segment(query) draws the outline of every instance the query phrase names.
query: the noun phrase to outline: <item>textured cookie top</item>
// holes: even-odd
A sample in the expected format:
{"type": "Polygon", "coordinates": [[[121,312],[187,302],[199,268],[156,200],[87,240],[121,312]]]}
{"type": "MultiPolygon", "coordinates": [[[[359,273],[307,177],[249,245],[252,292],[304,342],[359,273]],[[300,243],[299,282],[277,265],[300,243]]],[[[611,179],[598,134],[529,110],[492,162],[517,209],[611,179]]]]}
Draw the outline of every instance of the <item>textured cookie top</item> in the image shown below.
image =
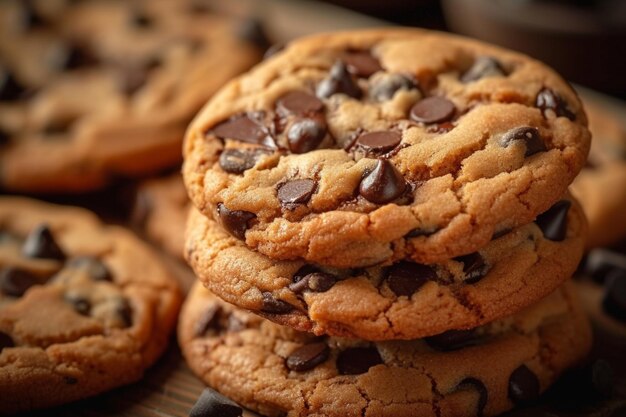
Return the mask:
{"type": "Polygon", "coordinates": [[[177,285],[154,253],[130,233],[118,227],[104,226],[90,213],[81,209],[56,206],[20,198],[1,198],[0,203],[0,393],[0,410],[15,411],[49,406],[85,397],[139,379],[145,368],[152,364],[167,345],[167,339],[176,319],[180,296],[177,285]]]}
{"type": "Polygon", "coordinates": [[[6,188],[33,191],[75,191],[97,188],[117,176],[136,176],[172,166],[181,160],[180,148],[185,129],[192,117],[206,101],[224,82],[253,65],[260,58],[261,48],[238,35],[254,35],[258,28],[194,6],[198,1],[186,0],[132,1],[114,0],[75,2],[48,0],[21,1],[8,0],[0,3],[0,185],[6,188]]]}
{"type": "Polygon", "coordinates": [[[204,214],[221,221],[224,227],[250,247],[276,259],[302,259],[338,267],[366,266],[408,256],[419,262],[435,262],[471,252],[486,244],[495,233],[528,223],[558,200],[585,162],[590,139],[582,106],[573,90],[553,70],[525,56],[462,38],[419,30],[385,29],[314,36],[289,44],[285,50],[229,84],[207,104],[188,131],[184,151],[184,179],[193,202],[204,214]]]}
{"type": "Polygon", "coordinates": [[[582,256],[587,227],[579,205],[569,200],[561,200],[545,213],[538,217],[537,222],[523,226],[495,239],[477,252],[435,264],[420,264],[404,260],[382,267],[342,269],[323,267],[298,261],[276,261],[249,249],[239,240],[227,234],[213,221],[194,211],[189,217],[185,255],[196,274],[206,287],[230,303],[253,311],[271,320],[303,331],[371,340],[410,339],[433,335],[451,329],[467,329],[516,312],[546,296],[572,276],[582,256]]]}
{"type": "Polygon", "coordinates": [[[188,364],[204,381],[241,404],[267,416],[381,417],[448,416],[491,416],[533,400],[553,382],[563,370],[582,359],[591,346],[591,332],[583,312],[569,287],[563,287],[537,304],[513,316],[470,331],[445,333],[429,339],[377,343],[337,338],[321,338],[287,329],[233,307],[197,285],[184,305],[179,324],[179,341],[188,364]]]}

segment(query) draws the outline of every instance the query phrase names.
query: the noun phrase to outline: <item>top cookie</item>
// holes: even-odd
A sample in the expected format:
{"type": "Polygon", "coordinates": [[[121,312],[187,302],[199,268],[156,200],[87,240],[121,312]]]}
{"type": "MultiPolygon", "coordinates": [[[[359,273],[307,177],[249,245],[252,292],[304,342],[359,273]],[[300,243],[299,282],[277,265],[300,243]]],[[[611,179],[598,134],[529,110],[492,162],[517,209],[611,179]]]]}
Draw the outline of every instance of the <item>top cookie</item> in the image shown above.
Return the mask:
{"type": "Polygon", "coordinates": [[[181,161],[180,148],[187,124],[208,98],[230,78],[252,66],[260,57],[262,50],[253,40],[261,42],[258,26],[211,13],[193,0],[137,1],[129,2],[120,0],[73,2],[44,0],[18,1],[0,1],[0,186],[7,189],[36,192],[79,191],[98,188],[117,177],[134,177],[170,167],[181,161]]]}
{"type": "Polygon", "coordinates": [[[528,223],[558,200],[585,162],[590,140],[585,113],[574,91],[553,70],[525,56],[459,37],[412,29],[384,29],[313,36],[290,44],[285,50],[229,84],[208,103],[188,130],[184,150],[184,175],[186,186],[195,205],[205,214],[221,221],[224,227],[251,247],[275,259],[301,259],[336,267],[364,266],[409,257],[421,263],[432,263],[471,252],[485,245],[495,233],[528,223]]]}

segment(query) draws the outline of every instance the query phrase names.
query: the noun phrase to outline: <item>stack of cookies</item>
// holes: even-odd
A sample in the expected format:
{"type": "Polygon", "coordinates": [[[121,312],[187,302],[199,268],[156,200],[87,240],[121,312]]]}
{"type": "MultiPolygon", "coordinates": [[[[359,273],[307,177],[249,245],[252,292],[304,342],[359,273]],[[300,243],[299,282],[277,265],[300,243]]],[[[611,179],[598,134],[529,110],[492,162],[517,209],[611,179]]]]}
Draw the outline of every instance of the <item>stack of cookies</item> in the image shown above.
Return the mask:
{"type": "MultiPolygon", "coordinates": [[[[582,360],[592,343],[589,325],[568,283],[582,256],[587,228],[584,214],[567,189],[585,163],[590,143],[586,117],[576,93],[553,70],[525,56],[470,40],[418,30],[384,29],[319,35],[294,42],[251,71],[227,84],[204,108],[186,132],[183,172],[185,185],[195,208],[188,220],[185,255],[206,290],[197,284],[187,301],[179,323],[179,340],[189,365],[205,382],[240,404],[268,416],[489,416],[534,401],[564,370],[582,360]]],[[[210,391],[202,397],[197,410],[226,410],[234,416],[241,412],[234,403],[210,391]]]]}

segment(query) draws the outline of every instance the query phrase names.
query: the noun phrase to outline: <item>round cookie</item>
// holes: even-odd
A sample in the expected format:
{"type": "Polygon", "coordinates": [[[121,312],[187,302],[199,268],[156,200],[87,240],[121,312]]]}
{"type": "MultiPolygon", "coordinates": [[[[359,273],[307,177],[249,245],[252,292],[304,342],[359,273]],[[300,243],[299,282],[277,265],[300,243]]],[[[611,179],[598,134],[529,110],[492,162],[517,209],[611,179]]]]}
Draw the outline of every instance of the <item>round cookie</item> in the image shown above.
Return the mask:
{"type": "Polygon", "coordinates": [[[180,148],[187,124],[208,98],[230,78],[247,69],[261,58],[262,48],[242,35],[252,36],[252,41],[260,41],[258,27],[204,10],[194,0],[128,1],[123,0],[74,2],[47,0],[22,1],[8,0],[0,4],[0,188],[31,192],[75,192],[96,189],[119,177],[136,177],[174,166],[181,161],[180,148]]]}
{"type": "Polygon", "coordinates": [[[599,103],[585,100],[585,108],[589,117],[589,128],[592,133],[593,139],[588,162],[573,183],[571,188],[572,192],[580,201],[589,222],[589,238],[587,244],[587,249],[611,245],[626,237],[626,217],[624,213],[626,209],[626,128],[615,115],[611,115],[609,109],[599,103]]]}
{"type": "Polygon", "coordinates": [[[553,383],[564,370],[584,358],[591,345],[591,332],[586,318],[569,286],[564,286],[540,302],[513,316],[467,332],[449,333],[431,339],[372,343],[355,339],[321,338],[277,325],[225,303],[197,284],[184,305],[179,322],[179,343],[189,366],[203,381],[239,403],[266,416],[382,417],[445,416],[492,416],[533,400],[553,383]]]}
{"type": "Polygon", "coordinates": [[[90,396],[140,379],[145,369],[154,363],[167,346],[170,333],[175,324],[181,298],[177,284],[156,254],[129,232],[119,227],[102,225],[93,214],[82,209],[57,206],[26,199],[3,197],[0,201],[0,393],[0,410],[8,413],[52,406],[90,396]]]}
{"type": "Polygon", "coordinates": [[[275,259],[299,259],[335,267],[365,266],[410,257],[416,262],[433,263],[473,252],[488,243],[495,233],[527,224],[557,201],[583,166],[588,152],[590,138],[581,104],[573,90],[554,71],[526,56],[458,37],[414,29],[383,29],[318,35],[296,41],[248,73],[230,82],[207,104],[188,129],[184,146],[183,178],[195,207],[219,222],[249,247],[275,259]]]}
{"type": "Polygon", "coordinates": [[[148,239],[163,248],[169,253],[179,258],[183,258],[184,242],[184,233],[186,221],[190,208],[189,200],[180,175],[176,173],[166,177],[147,180],[139,185],[136,196],[131,221],[148,239]]]}
{"type": "Polygon", "coordinates": [[[579,205],[571,200],[561,200],[547,212],[538,217],[537,222],[523,226],[495,239],[479,251],[441,263],[426,265],[403,260],[391,265],[366,268],[336,269],[295,261],[275,261],[246,247],[243,242],[229,235],[215,222],[194,211],[190,214],[187,230],[185,256],[197,276],[207,288],[225,300],[276,322],[302,331],[372,340],[413,339],[437,334],[447,330],[471,328],[514,313],[551,293],[574,273],[583,253],[586,223],[579,205]]]}

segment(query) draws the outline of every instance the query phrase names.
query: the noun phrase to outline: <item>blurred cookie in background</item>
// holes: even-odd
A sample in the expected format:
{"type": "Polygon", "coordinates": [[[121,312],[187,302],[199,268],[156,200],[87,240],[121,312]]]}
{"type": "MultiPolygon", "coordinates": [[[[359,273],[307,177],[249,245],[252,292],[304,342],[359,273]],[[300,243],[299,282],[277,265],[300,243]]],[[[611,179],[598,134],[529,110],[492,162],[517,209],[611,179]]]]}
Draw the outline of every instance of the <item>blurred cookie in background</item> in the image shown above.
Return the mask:
{"type": "Polygon", "coordinates": [[[180,149],[184,129],[204,102],[229,79],[257,63],[268,44],[258,23],[213,13],[209,2],[189,1],[90,1],[82,2],[30,0],[0,2],[0,187],[12,191],[47,193],[81,192],[100,188],[118,178],[143,176],[174,166],[181,161],[180,149]]]}

